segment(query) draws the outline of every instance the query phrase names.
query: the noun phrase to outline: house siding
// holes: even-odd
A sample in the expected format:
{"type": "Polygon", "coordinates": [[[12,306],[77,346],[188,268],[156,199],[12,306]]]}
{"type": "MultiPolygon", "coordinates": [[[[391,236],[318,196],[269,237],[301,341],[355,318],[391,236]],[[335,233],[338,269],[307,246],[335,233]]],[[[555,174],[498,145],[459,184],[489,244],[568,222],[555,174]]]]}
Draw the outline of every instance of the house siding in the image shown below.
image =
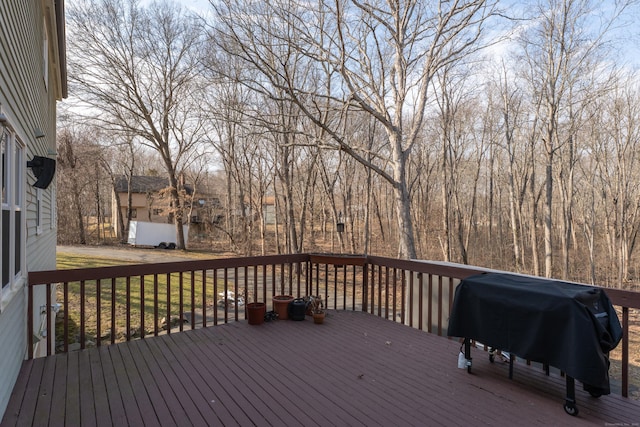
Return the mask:
{"type": "Polygon", "coordinates": [[[24,356],[24,352],[26,347],[25,318],[24,308],[25,306],[25,292],[19,292],[7,307],[0,315],[0,419],[5,410],[8,403],[11,392],[17,378],[24,356]]]}
{"type": "MultiPolygon", "coordinates": [[[[59,50],[57,32],[63,24],[56,22],[56,6],[54,0],[22,1],[4,1],[0,2],[0,111],[7,119],[18,140],[25,145],[25,162],[36,156],[55,158],[56,140],[56,101],[66,95],[66,83],[60,73],[64,65],[63,56],[58,56],[59,50]],[[45,21],[48,28],[48,81],[44,80],[44,59],[43,44],[45,37],[45,21]],[[44,137],[36,138],[36,128],[44,133],[44,137]]],[[[31,271],[54,269],[56,264],[56,226],[52,222],[55,205],[55,181],[42,192],[40,229],[37,225],[37,191],[32,185],[36,179],[31,170],[27,168],[23,184],[22,196],[25,202],[23,235],[23,281],[15,293],[10,293],[1,306],[0,317],[0,420],[3,415],[22,363],[27,353],[27,329],[26,272],[31,271]]],[[[42,292],[36,295],[34,323],[37,332],[41,322],[38,307],[44,304],[45,296],[42,292]]],[[[47,350],[37,347],[36,351],[47,350]]]]}

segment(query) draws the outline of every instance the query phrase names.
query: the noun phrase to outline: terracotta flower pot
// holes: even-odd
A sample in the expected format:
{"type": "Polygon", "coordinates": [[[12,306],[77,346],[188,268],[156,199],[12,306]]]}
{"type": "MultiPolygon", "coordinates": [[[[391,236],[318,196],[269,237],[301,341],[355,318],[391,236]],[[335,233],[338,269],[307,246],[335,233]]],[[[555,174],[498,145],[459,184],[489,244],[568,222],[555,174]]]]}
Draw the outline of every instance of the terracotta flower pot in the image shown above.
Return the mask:
{"type": "Polygon", "coordinates": [[[293,301],[294,297],[290,295],[277,295],[273,297],[273,306],[274,310],[278,315],[278,320],[288,320],[288,306],[291,301],[293,301]]]}
{"type": "Polygon", "coordinates": [[[315,324],[322,324],[324,321],[326,314],[325,312],[320,312],[322,313],[313,313],[313,319],[315,324]]]}
{"type": "Polygon", "coordinates": [[[258,325],[264,323],[264,317],[266,313],[266,304],[261,302],[253,302],[255,303],[250,303],[246,305],[247,315],[249,325],[258,325]]]}

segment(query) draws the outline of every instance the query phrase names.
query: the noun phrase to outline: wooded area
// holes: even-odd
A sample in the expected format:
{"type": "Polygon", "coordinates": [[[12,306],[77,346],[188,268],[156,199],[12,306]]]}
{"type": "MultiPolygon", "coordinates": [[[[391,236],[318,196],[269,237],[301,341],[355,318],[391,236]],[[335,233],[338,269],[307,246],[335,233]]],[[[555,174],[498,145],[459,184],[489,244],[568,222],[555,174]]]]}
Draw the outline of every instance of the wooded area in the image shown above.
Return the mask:
{"type": "Polygon", "coordinates": [[[620,35],[639,36],[631,26],[638,12],[636,0],[608,4],[586,0],[548,0],[513,3],[481,0],[441,1],[338,0],[329,2],[211,0],[210,8],[199,15],[172,2],[143,3],[133,0],[74,0],[67,4],[70,94],[58,136],[58,224],[61,243],[110,240],[111,195],[116,176],[157,175],[167,177],[177,230],[190,218],[183,215],[203,195],[219,197],[222,218],[207,223],[190,243],[230,249],[240,254],[314,252],[345,252],[448,261],[639,290],[640,261],[636,249],[640,219],[640,92],[636,70],[622,54],[620,35]],[[180,190],[179,177],[183,174],[196,190],[192,195],[180,190]],[[335,232],[337,222],[345,222],[344,233],[335,232]],[[275,206],[273,222],[265,209],[275,206]]]}

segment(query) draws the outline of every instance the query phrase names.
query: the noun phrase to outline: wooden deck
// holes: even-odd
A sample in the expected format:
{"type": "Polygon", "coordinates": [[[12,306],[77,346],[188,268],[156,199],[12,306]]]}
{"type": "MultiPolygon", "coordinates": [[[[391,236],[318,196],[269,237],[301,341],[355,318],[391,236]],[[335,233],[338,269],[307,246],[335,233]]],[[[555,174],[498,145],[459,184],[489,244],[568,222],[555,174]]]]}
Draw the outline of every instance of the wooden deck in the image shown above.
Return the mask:
{"type": "Polygon", "coordinates": [[[613,395],[593,399],[576,386],[579,415],[573,418],[563,411],[565,380],[556,375],[546,377],[541,370],[516,363],[514,380],[508,380],[508,363],[490,364],[485,353],[475,348],[472,375],[457,367],[458,343],[367,314],[356,312],[330,312],[324,325],[314,325],[310,319],[302,322],[277,321],[251,327],[246,321],[25,361],[1,425],[99,426],[104,425],[203,425],[278,425],[367,425],[474,425],[489,424],[512,425],[640,425],[640,402],[613,395]]]}

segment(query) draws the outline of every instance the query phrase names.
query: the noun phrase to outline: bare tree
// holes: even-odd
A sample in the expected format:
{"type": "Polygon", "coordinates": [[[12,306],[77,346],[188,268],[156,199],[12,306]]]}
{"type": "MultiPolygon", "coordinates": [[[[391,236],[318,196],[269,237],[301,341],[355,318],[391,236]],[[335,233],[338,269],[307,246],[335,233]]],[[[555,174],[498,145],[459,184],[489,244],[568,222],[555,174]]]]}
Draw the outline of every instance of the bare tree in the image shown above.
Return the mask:
{"type": "Polygon", "coordinates": [[[486,20],[494,11],[494,3],[483,0],[425,2],[414,0],[395,2],[336,1],[332,3],[319,2],[314,5],[288,0],[265,2],[239,2],[224,0],[211,3],[216,13],[216,26],[212,38],[221,48],[242,59],[263,78],[245,82],[253,88],[278,99],[284,98],[296,104],[307,117],[326,131],[333,141],[333,148],[344,151],[391,184],[394,192],[400,242],[399,253],[401,257],[416,258],[415,241],[406,171],[407,161],[420,135],[431,81],[439,69],[458,60],[476,50],[486,20]],[[348,114],[366,114],[374,118],[386,132],[389,143],[391,171],[385,170],[369,159],[363,149],[348,140],[342,130],[348,114]]]}
{"type": "MultiPolygon", "coordinates": [[[[597,23],[593,21],[594,13],[594,6],[591,0],[547,0],[535,7],[532,14],[534,24],[522,33],[521,43],[530,78],[529,83],[533,99],[541,99],[541,108],[537,111],[543,128],[541,136],[545,159],[544,229],[545,277],[551,277],[553,273],[553,240],[552,211],[554,188],[554,168],[556,154],[563,146],[574,144],[573,125],[563,128],[561,124],[574,119],[572,109],[576,102],[574,89],[582,75],[589,75],[589,67],[593,67],[592,60],[603,45],[603,38],[615,20],[632,1],[616,2],[608,12],[610,17],[597,23]],[[601,25],[593,30],[595,24],[601,25]]],[[[571,202],[565,199],[564,227],[570,227],[566,222],[571,220],[571,202]]],[[[565,261],[563,271],[564,277],[568,274],[565,261]]],[[[570,243],[564,238],[566,246],[570,243]]],[[[566,197],[573,197],[569,192],[566,197]]]]}
{"type": "MultiPolygon", "coordinates": [[[[58,146],[58,163],[57,180],[59,197],[57,203],[58,221],[66,226],[60,228],[59,238],[60,242],[85,244],[89,242],[90,237],[89,226],[89,217],[100,219],[102,208],[102,182],[97,175],[100,168],[100,163],[102,147],[96,143],[88,129],[81,126],[66,123],[64,128],[60,129],[57,136],[58,146]],[[94,206],[91,200],[96,201],[94,206]]],[[[96,225],[100,226],[99,220],[96,225]]]]}
{"type": "Polygon", "coordinates": [[[160,154],[169,183],[179,248],[184,248],[182,204],[178,176],[204,134],[202,117],[198,114],[202,90],[198,77],[199,56],[202,46],[202,33],[196,18],[189,15],[172,2],[155,2],[146,7],[136,0],[78,0],[68,9],[69,73],[75,92],[88,107],[85,111],[107,131],[139,136],[142,142],[160,154]]]}

